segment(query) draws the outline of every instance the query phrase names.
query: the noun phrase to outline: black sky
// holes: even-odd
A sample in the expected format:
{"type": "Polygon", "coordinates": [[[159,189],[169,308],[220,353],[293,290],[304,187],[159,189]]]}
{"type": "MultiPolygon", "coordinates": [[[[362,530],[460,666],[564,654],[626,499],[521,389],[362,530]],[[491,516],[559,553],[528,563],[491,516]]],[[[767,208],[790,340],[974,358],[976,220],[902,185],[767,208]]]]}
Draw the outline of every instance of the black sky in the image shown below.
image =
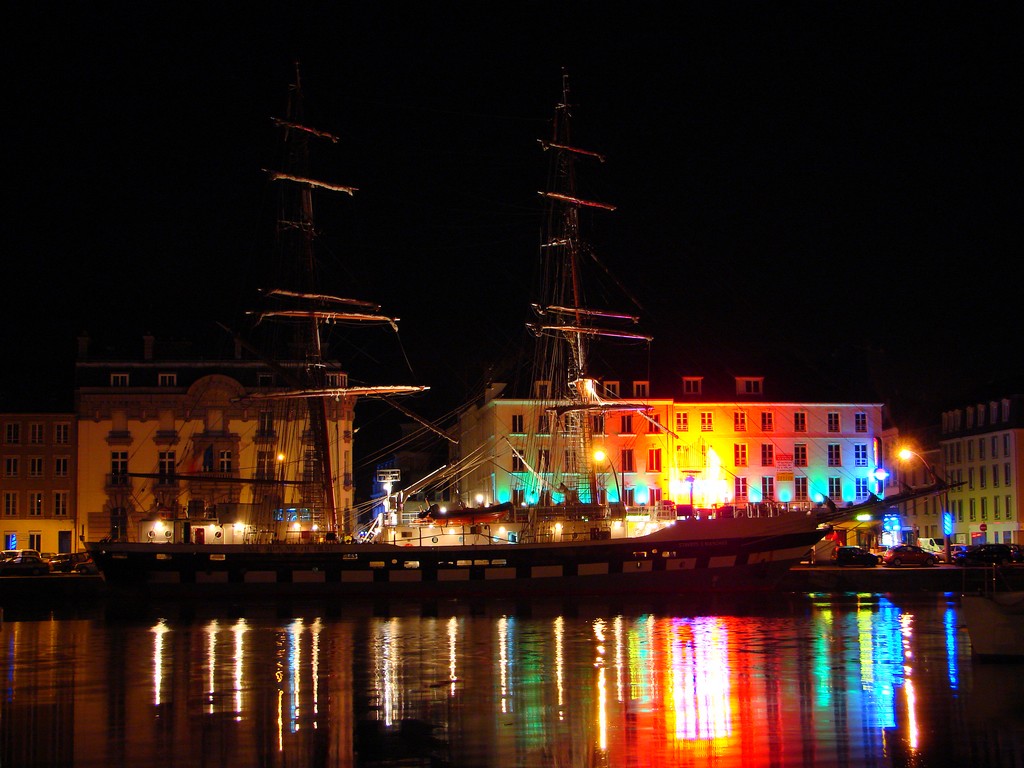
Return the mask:
{"type": "Polygon", "coordinates": [[[620,206],[591,238],[602,257],[643,302],[656,339],[652,364],[672,377],[714,360],[773,356],[801,362],[794,375],[866,375],[885,401],[927,403],[1010,382],[1022,370],[1019,253],[1019,17],[1010,4],[672,3],[604,7],[593,3],[427,4],[288,4],[18,3],[5,27],[6,165],[4,347],[0,397],[45,408],[68,402],[76,334],[85,329],[97,340],[208,336],[245,307],[268,253],[273,194],[260,170],[273,162],[278,146],[269,118],[282,114],[294,60],[301,61],[309,122],[342,138],[319,175],[361,189],[354,198],[317,203],[335,270],[331,292],[377,300],[402,320],[401,338],[416,377],[457,399],[480,383],[485,365],[519,342],[526,313],[547,163],[536,141],[547,137],[562,66],[571,74],[577,144],[608,155],[594,182],[597,197],[620,206]]]}

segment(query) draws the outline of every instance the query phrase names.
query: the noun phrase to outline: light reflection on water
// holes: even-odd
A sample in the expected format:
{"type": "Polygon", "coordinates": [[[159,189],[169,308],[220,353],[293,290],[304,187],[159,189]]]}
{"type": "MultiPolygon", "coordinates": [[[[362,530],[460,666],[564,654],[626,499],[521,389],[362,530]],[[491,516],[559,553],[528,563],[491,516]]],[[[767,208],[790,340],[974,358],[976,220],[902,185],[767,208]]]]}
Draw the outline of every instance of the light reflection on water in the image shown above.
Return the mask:
{"type": "Polygon", "coordinates": [[[182,603],[127,612],[104,607],[89,615],[7,616],[0,628],[0,766],[482,766],[916,766],[1024,766],[1024,717],[1018,712],[1020,665],[975,663],[954,597],[818,596],[789,595],[757,600],[652,606],[439,604],[234,606],[222,611],[182,603]]]}

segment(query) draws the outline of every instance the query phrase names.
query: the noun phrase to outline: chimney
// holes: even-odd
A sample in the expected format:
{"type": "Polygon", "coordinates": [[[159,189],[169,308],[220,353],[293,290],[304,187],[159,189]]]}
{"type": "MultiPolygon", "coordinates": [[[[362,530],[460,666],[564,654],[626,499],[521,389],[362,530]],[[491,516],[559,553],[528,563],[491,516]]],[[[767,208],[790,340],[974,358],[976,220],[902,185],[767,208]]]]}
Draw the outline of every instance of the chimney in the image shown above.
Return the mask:
{"type": "Polygon", "coordinates": [[[143,335],[144,351],[144,360],[152,360],[153,356],[155,337],[150,334],[143,335]]]}
{"type": "Polygon", "coordinates": [[[86,331],[82,331],[77,338],[77,350],[78,358],[85,360],[88,356],[90,337],[86,331]]]}

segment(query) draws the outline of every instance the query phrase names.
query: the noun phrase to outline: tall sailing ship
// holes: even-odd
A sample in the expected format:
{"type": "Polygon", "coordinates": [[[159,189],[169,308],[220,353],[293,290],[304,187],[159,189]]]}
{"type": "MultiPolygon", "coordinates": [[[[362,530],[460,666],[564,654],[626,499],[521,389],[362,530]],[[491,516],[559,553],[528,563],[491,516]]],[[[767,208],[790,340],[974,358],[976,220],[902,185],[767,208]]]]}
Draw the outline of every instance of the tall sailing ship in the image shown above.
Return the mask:
{"type": "MultiPolygon", "coordinates": [[[[576,162],[603,158],[572,143],[568,78],[564,73],[551,138],[540,143],[552,158],[552,184],[541,194],[549,204],[549,226],[541,247],[545,271],[543,294],[530,327],[538,341],[534,375],[545,387],[536,393],[552,435],[559,439],[538,467],[514,445],[462,447],[462,456],[448,471],[467,472],[470,460],[486,460],[498,448],[511,454],[524,479],[515,498],[486,508],[426,509],[414,520],[397,520],[384,513],[363,531],[339,512],[336,496],[338,467],[327,409],[334,403],[354,404],[361,397],[392,398],[424,390],[415,386],[351,387],[327,356],[328,330],[335,324],[395,324],[372,303],[324,294],[313,280],[316,271],[312,195],[314,189],[352,194],[355,189],[312,179],[304,166],[306,141],[336,139],[301,122],[301,88],[296,76],[288,118],[276,121],[291,148],[292,167],[270,177],[297,190],[296,206],[280,221],[292,240],[297,284],[264,293],[269,304],[252,316],[262,325],[283,321],[291,326],[290,347],[301,351],[301,365],[283,366],[268,356],[265,361],[285,387],[238,392],[238,400],[255,404],[283,403],[293,416],[300,407],[304,470],[302,504],[289,507],[273,494],[273,472],[261,473],[272,522],[179,515],[169,529],[162,520],[143,520],[137,532],[86,543],[110,587],[153,594],[208,596],[231,594],[334,594],[356,596],[515,596],[765,590],[773,586],[827,532],[813,512],[770,509],[756,516],[672,515],[642,528],[629,526],[621,493],[611,499],[598,478],[602,471],[594,437],[608,414],[630,414],[659,428],[644,401],[623,399],[605,389],[590,365],[590,345],[608,340],[647,344],[634,313],[589,307],[584,294],[583,262],[595,258],[582,236],[581,211],[612,209],[611,205],[583,198],[576,192],[576,162]],[[170,532],[154,537],[157,525],[170,532]]],[[[240,334],[236,343],[259,355],[262,348],[240,334]]]]}

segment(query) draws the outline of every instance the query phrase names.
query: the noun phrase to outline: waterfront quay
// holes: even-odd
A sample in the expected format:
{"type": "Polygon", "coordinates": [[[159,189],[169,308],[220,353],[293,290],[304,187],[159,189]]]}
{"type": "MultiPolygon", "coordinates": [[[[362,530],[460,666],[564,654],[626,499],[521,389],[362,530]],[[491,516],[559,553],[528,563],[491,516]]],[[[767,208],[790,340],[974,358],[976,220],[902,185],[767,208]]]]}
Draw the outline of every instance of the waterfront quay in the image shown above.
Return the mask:
{"type": "MultiPolygon", "coordinates": [[[[1024,590],[1024,564],[1004,566],[964,567],[949,565],[892,568],[879,566],[863,567],[824,565],[800,565],[792,568],[783,578],[775,591],[782,593],[888,593],[901,594],[924,593],[956,594],[992,590],[1024,590]]],[[[7,576],[0,578],[0,608],[13,604],[24,605],[30,602],[40,606],[53,602],[82,602],[106,598],[108,590],[102,575],[64,574],[52,574],[44,576],[7,576]]]]}

